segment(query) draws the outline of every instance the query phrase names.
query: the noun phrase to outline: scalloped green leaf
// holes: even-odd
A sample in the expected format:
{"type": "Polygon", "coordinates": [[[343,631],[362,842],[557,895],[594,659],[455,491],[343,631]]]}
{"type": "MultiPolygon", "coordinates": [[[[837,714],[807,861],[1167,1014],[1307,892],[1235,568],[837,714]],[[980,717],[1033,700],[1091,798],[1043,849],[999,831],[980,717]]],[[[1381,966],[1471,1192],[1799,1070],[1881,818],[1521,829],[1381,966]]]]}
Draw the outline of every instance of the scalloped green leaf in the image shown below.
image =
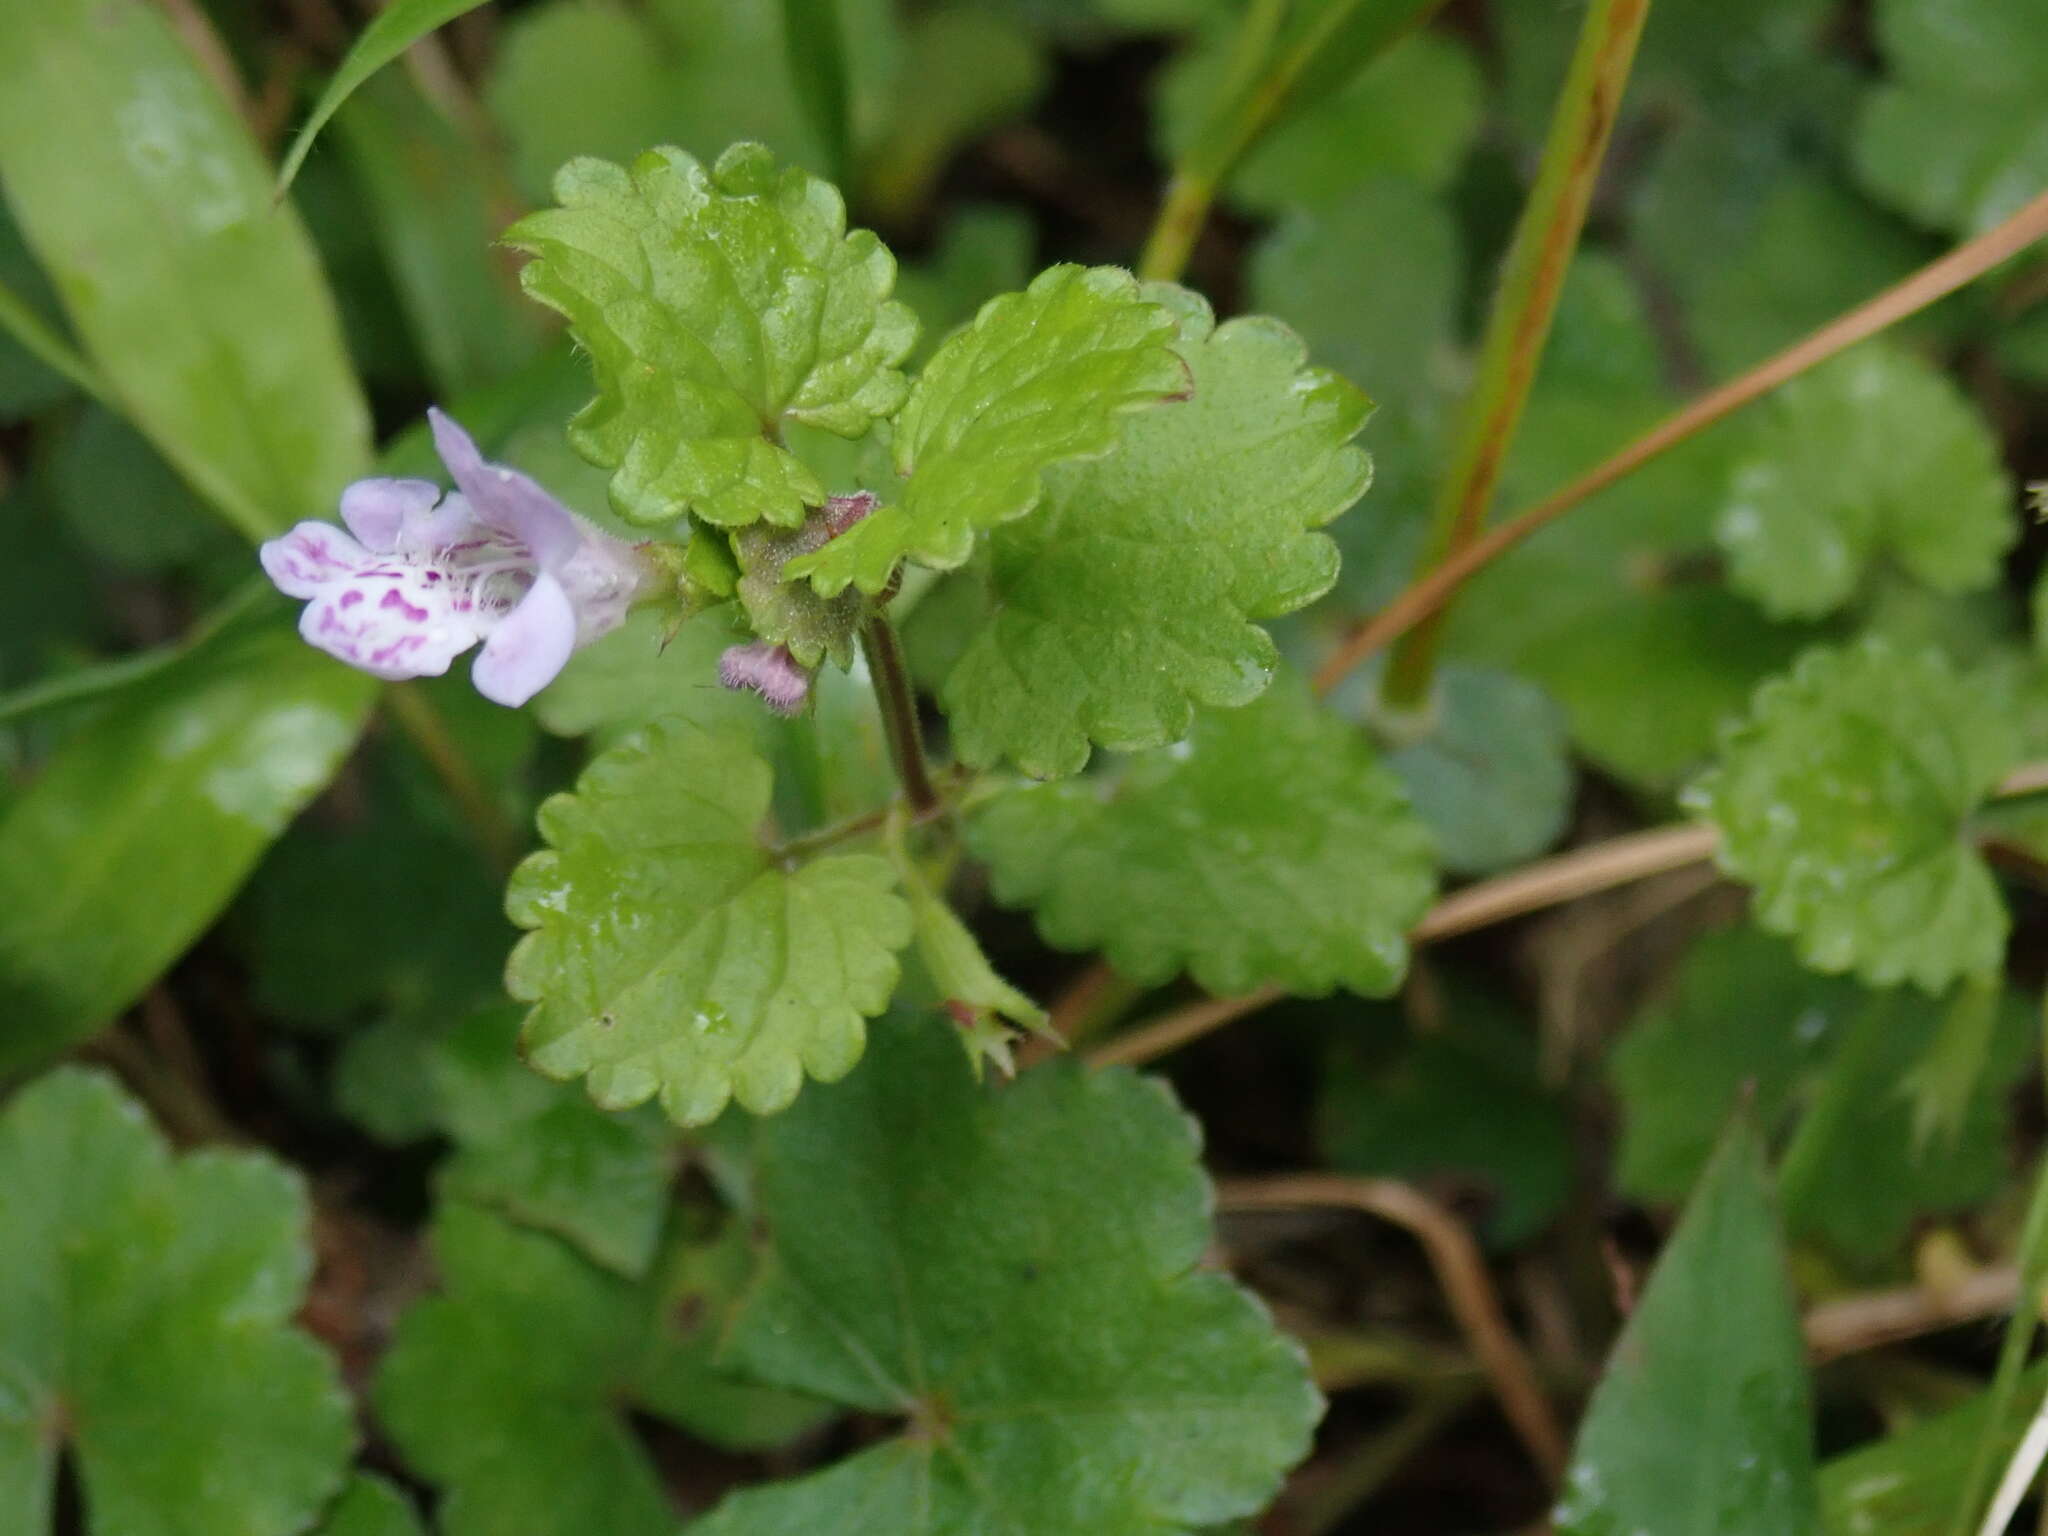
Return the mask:
{"type": "Polygon", "coordinates": [[[533,930],[514,950],[507,972],[508,991],[533,1005],[521,1038],[529,1062],[551,1077],[586,1076],[591,1096],[604,1108],[627,1108],[655,1097],[678,1124],[697,1125],[714,1119],[732,1098],[756,1114],[780,1111],[796,1096],[805,1075],[829,1082],[850,1071],[864,1049],[864,1019],[886,1008],[898,976],[897,953],[911,938],[911,917],[886,859],[867,854],[832,854],[789,869],[762,838],[771,798],[771,770],[749,745],[678,720],[660,723],[595,759],[571,792],[543,804],[538,823],[549,848],[524,860],[512,878],[506,901],[515,924],[533,930]]]}
{"type": "Polygon", "coordinates": [[[732,1323],[727,1357],[761,1378],[906,1421],[908,1432],[813,1476],[735,1494],[696,1527],[701,1536],[929,1536],[982,1530],[1020,1536],[1165,1536],[1259,1510],[1307,1447],[1320,1407],[1300,1353],[1249,1295],[1199,1263],[1211,1236],[1209,1188],[1198,1164],[1198,1129],[1161,1084],[1117,1068],[1092,1073],[1067,1061],[1032,1070],[996,1092],[980,1090],[945,1023],[895,1018],[878,1027],[870,1061],[841,1087],[756,1130],[756,1216],[769,1236],[762,1276],[732,1323]]]}
{"type": "Polygon", "coordinates": [[[190,1531],[287,1536],[305,1529],[340,1485],[355,1441],[351,1411],[330,1356],[290,1325],[312,1273],[309,1202],[300,1178],[267,1156],[210,1149],[175,1158],[138,1106],[102,1073],[66,1067],[21,1090],[0,1119],[0,1456],[0,1527],[23,1536],[52,1532],[60,1453],[74,1459],[90,1536],[167,1536],[190,1531]]]}
{"type": "Polygon", "coordinates": [[[1997,581],[2004,553],[2019,536],[2012,492],[1995,435],[1960,390],[1941,372],[1891,343],[1866,344],[1786,385],[1767,402],[1746,452],[1736,463],[1714,532],[1729,561],[1729,581],[1776,618],[1819,618],[1849,603],[1879,560],[1888,559],[1937,592],[1957,593],[1981,589],[1997,581]]]}
{"type": "Polygon", "coordinates": [[[745,1239],[735,1231],[676,1235],[652,1276],[636,1284],[597,1268],[548,1235],[520,1229],[485,1211],[453,1201],[437,1211],[431,1240],[443,1290],[403,1315],[374,1387],[379,1415],[411,1467],[442,1486],[436,1528],[446,1536],[671,1536],[678,1524],[661,1479],[627,1420],[628,1411],[650,1414],[732,1451],[776,1446],[815,1424],[826,1410],[816,1400],[735,1380],[712,1367],[711,1355],[749,1266],[745,1239]]]}
{"type": "Polygon", "coordinates": [[[1372,997],[1398,987],[1407,963],[1406,932],[1425,910],[1436,888],[1430,841],[1403,788],[1359,731],[1314,703],[1304,682],[1285,674],[1263,699],[1241,709],[1205,711],[1185,742],[1129,759],[1109,783],[1094,779],[1021,787],[990,802],[969,827],[970,846],[990,864],[996,895],[1006,905],[1032,907],[1046,942],[1067,950],[1101,949],[1119,973],[1139,984],[1160,984],[1185,968],[1209,992],[1228,996],[1270,983],[1307,995],[1343,987],[1372,997]]]}
{"type": "Polygon", "coordinates": [[[989,542],[990,616],[947,677],[940,692],[961,757],[979,766],[1005,756],[1036,777],[1077,772],[1094,743],[1131,752],[1183,737],[1198,705],[1235,706],[1257,697],[1277,664],[1275,646],[1256,621],[1294,611],[1328,590],[1339,567],[1336,546],[1319,529],[1356,501],[1371,478],[1371,459],[1351,442],[1372,407],[1363,394],[1331,372],[1306,367],[1301,339],[1274,319],[1248,316],[1217,327],[1205,302],[1182,290],[1160,288],[1181,316],[1178,349],[1195,382],[1191,400],[1130,417],[1112,454],[1047,476],[1047,502],[1033,518],[998,529],[989,542]]]}
{"type": "Polygon", "coordinates": [[[1876,32],[1891,78],[1867,97],[1853,143],[1856,171],[1873,194],[1925,224],[1961,235],[1976,232],[2013,213],[2048,182],[2048,42],[2048,34],[2033,0],[1880,0],[1875,7],[1876,32]]]}
{"type": "Polygon", "coordinates": [[[1820,1529],[1805,1351],[1767,1170],[1755,1130],[1739,1115],[1722,1139],[1614,1349],[1580,1428],[1555,1522],[1559,1536],[1607,1536],[1614,1532],[1654,1531],[1667,1536],[1812,1536],[1820,1529]]]}
{"type": "Polygon", "coordinates": [[[711,169],[674,147],[651,150],[627,168],[595,159],[572,160],[556,178],[557,207],[527,216],[506,233],[507,242],[535,256],[522,275],[528,293],[565,316],[592,363],[599,396],[571,422],[570,439],[589,460],[612,472],[610,495],[620,515],[646,526],[666,525],[687,512],[724,527],[764,520],[793,527],[825,493],[814,475],[777,441],[785,423],[802,423],[853,438],[903,404],[907,387],[896,367],[916,340],[916,318],[890,298],[895,260],[871,231],[846,229],[844,203],[834,187],[796,168],[779,169],[765,147],[742,143],[728,148],[711,169]]]}
{"type": "Polygon", "coordinates": [[[958,567],[971,555],[976,533],[1022,517],[1041,504],[1044,472],[1063,462],[1100,456],[1116,443],[1123,415],[1187,394],[1188,370],[1172,349],[1174,313],[1143,294],[1136,280],[1121,268],[1063,264],[1046,269],[1025,290],[988,301],[970,326],[942,343],[920,374],[893,428],[894,461],[905,481],[895,499],[825,547],[789,564],[789,577],[808,576],[826,597],[853,586],[878,594],[905,558],[940,569],[958,567]]]}
{"type": "Polygon", "coordinates": [[[1789,675],[1767,681],[1757,692],[1749,716],[1724,732],[1719,762],[1687,789],[1684,802],[1720,828],[1719,864],[1727,873],[1755,887],[1755,914],[1762,927],[1791,937],[1804,963],[1824,972],[1850,972],[1875,987],[1908,981],[1939,993],[1958,977],[1986,975],[1999,967],[2010,919],[1992,874],[1967,837],[1965,823],[2021,753],[2016,731],[1992,690],[1958,675],[1937,652],[1901,652],[1871,637],[1851,647],[1811,649],[1789,675]]]}

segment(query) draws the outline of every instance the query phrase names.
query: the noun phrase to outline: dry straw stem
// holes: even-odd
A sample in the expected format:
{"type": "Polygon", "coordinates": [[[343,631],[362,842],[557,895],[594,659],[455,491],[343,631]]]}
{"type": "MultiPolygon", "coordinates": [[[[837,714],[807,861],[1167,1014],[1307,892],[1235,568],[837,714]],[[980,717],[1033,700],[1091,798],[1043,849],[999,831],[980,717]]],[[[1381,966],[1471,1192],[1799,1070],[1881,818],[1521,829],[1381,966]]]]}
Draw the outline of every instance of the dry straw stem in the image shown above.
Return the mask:
{"type": "Polygon", "coordinates": [[[1305,1173],[1219,1182],[1216,1201],[1221,1212],[1335,1207],[1360,1211],[1404,1228],[1422,1245],[1462,1334],[1499,1400],[1504,1414],[1538,1466],[1554,1486],[1566,1462],[1566,1439],[1529,1356],[1510,1330],[1480,1250],[1467,1229],[1445,1208],[1410,1185],[1395,1180],[1305,1173]]]}
{"type": "Polygon", "coordinates": [[[1340,645],[1315,675],[1316,689],[1326,693],[1358,664],[1442,608],[1473,574],[1554,520],[1698,432],[1804,372],[1948,295],[2048,235],[2048,193],[2043,193],[1996,227],[1960,246],[1854,310],[1844,314],[1746,374],[1696,399],[1574,482],[1479,537],[1412,585],[1340,645]]]}

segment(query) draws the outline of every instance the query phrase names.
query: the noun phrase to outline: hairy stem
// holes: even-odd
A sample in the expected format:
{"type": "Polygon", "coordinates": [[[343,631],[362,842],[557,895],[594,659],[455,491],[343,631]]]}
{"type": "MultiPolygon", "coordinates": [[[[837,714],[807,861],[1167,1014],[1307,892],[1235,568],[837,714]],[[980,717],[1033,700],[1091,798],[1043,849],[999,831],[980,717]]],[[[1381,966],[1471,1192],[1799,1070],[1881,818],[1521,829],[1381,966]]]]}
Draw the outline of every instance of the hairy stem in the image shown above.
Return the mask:
{"type": "Polygon", "coordinates": [[[1328,0],[1297,37],[1273,52],[1287,7],[1283,0],[1253,0],[1234,46],[1232,63],[1192,144],[1176,164],[1160,211],[1138,265],[1138,275],[1148,280],[1177,280],[1185,269],[1217,191],[1241,158],[1283,114],[1321,49],[1348,26],[1369,26],[1372,34],[1356,47],[1359,67],[1428,17],[1443,0],[1328,0]],[[1367,19],[1354,20],[1362,9],[1367,19]]]}
{"type": "MultiPolygon", "coordinates": [[[[1595,0],[1586,15],[1572,62],[1553,114],[1536,181],[1522,210],[1504,263],[1451,463],[1439,486],[1423,568],[1431,569],[1467,547],[1479,536],[1540,364],[1565,278],[1576,250],[1649,8],[1649,0],[1595,0]]],[[[1440,609],[1408,634],[1389,664],[1383,692],[1388,705],[1412,711],[1429,696],[1444,612],[1440,609]]]]}
{"type": "Polygon", "coordinates": [[[1316,673],[1315,687],[1325,694],[1357,665],[1440,610],[1475,573],[1575,507],[1716,422],[1804,372],[1941,299],[2048,235],[2048,193],[2044,193],[1999,225],[1959,247],[1859,307],[1839,317],[1751,371],[1693,401],[1569,485],[1478,537],[1409,587],[1341,644],[1316,673]]]}
{"type": "Polygon", "coordinates": [[[914,694],[898,637],[886,614],[876,612],[864,625],[860,637],[880,711],[892,762],[913,813],[921,818],[938,810],[940,803],[926,760],[914,694]]]}
{"type": "Polygon", "coordinates": [[[390,715],[417,750],[447,792],[480,849],[499,874],[509,873],[523,850],[524,836],[493,798],[432,700],[413,683],[397,683],[387,686],[383,697],[390,715]]]}
{"type": "Polygon", "coordinates": [[[1500,1401],[1503,1413],[1553,1487],[1566,1462],[1566,1440],[1531,1359],[1510,1330],[1480,1249],[1468,1230],[1444,1207],[1410,1185],[1391,1179],[1308,1173],[1219,1182],[1216,1201],[1220,1211],[1338,1207],[1364,1212],[1404,1228],[1420,1241],[1458,1326],[1500,1401]]]}

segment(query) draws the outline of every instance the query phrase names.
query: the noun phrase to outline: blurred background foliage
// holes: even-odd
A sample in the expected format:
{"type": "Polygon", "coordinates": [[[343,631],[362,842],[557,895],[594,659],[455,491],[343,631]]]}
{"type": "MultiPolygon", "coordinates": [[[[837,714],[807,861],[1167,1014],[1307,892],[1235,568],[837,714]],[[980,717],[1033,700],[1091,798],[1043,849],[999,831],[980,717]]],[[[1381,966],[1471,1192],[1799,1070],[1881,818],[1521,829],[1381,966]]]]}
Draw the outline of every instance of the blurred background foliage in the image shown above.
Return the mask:
{"type": "MultiPolygon", "coordinates": [[[[360,1386],[423,1277],[420,1240],[430,1206],[507,1329],[533,1297],[490,1298],[490,1274],[523,1273],[629,1366],[651,1318],[688,1319],[644,1377],[576,1387],[636,1404],[630,1458],[685,1507],[861,1439],[805,1397],[724,1383],[710,1412],[706,1337],[742,1270],[707,1192],[744,1165],[714,1134],[685,1143],[646,1114],[612,1118],[515,1064],[501,991],[503,856],[591,750],[651,717],[646,625],[589,649],[528,714],[495,709],[453,677],[386,696],[295,642],[282,601],[252,587],[249,538],[330,510],[340,485],[371,468],[433,473],[417,420],[440,401],[492,450],[603,520],[603,478],[569,453],[560,425],[588,394],[579,364],[494,240],[570,156],[757,139],[842,183],[854,218],[891,242],[929,347],[1047,261],[1132,262],[1240,25],[1234,0],[842,0],[850,86],[844,143],[828,142],[795,79],[780,0],[512,0],[466,13],[349,99],[273,216],[269,167],[366,15],[341,0],[108,0],[89,39],[49,44],[68,69],[0,79],[0,292],[21,320],[0,334],[0,1072],[22,1074],[69,1050],[113,1066],[179,1140],[259,1140],[310,1171],[318,1270],[305,1318],[360,1386]],[[695,1227],[664,1221],[678,1179],[695,1227]]],[[[2019,807],[1983,823],[2019,934],[2007,972],[1934,996],[1815,975],[1706,874],[1689,870],[1423,953],[1399,1002],[1289,1002],[1173,1061],[1221,1169],[1322,1166],[1417,1181],[1470,1216],[1562,1395],[1579,1395],[1662,1231],[1740,1100],[1772,1153],[1798,1276],[1810,1298],[1929,1284],[1998,1267],[2015,1247],[2041,1122],[2036,1016],[2048,823],[2019,807]]],[[[2048,750],[2048,707],[2027,625],[2040,538],[2021,523],[2018,486],[2048,469],[2048,270],[2035,259],[1996,274],[1607,491],[1482,574],[1453,616],[1438,731],[1391,756],[1459,877],[1663,818],[1758,685],[1817,642],[1882,637],[1991,680],[2035,757],[2048,750]]],[[[2048,182],[2048,33],[2032,0],[1659,0],[1501,495],[1510,511],[1563,484],[1664,414],[2009,213],[2048,182]]],[[[1375,486],[1343,520],[1339,594],[1276,632],[1303,663],[1410,579],[1490,288],[1580,16],[1568,0],[1461,0],[1362,69],[1334,60],[1231,176],[1187,279],[1227,313],[1271,312],[1374,397],[1375,486]]],[[[1445,1336],[1427,1269],[1395,1239],[1311,1215],[1226,1221],[1229,1256],[1310,1344],[1334,1403],[1317,1451],[1263,1531],[1510,1530],[1538,1517],[1544,1492],[1498,1419],[1446,1374],[1444,1427],[1393,1463],[1373,1459],[1445,1336]]],[[[659,710],[758,730],[801,825],[872,805],[887,768],[864,690],[830,679],[815,717],[786,728],[709,684],[723,632],[698,620],[671,649],[659,710]]],[[[1817,1378],[1823,1453],[1917,1425],[1978,1391],[1997,1340],[1980,1324],[1844,1359],[1817,1378]]],[[[1909,1505],[1958,1472],[1952,1427],[1883,1496],[1857,1466],[1823,1476],[1831,1529],[1932,1532],[1909,1505]]],[[[977,610],[971,570],[918,594],[905,637],[921,677],[939,677],[977,610]]],[[[1004,972],[1045,997],[1076,973],[1017,917],[985,908],[976,921],[1004,972]]],[[[388,1488],[363,1480],[329,1531],[403,1531],[388,1488]]],[[[0,0],[0,30],[67,27],[84,0],[0,0]]],[[[402,1449],[439,1482],[471,1475],[428,1429],[402,1449]]],[[[1369,676],[1335,696],[1367,721],[1369,676]]]]}

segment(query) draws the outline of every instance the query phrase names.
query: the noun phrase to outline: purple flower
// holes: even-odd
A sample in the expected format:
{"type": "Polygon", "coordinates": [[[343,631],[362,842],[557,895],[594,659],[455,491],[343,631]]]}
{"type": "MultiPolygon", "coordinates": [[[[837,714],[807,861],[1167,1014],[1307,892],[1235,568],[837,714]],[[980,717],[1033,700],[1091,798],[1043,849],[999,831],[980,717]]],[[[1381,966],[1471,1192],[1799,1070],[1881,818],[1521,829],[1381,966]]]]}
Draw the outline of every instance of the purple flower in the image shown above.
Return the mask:
{"type": "Polygon", "coordinates": [[[775,712],[788,718],[799,714],[807,701],[812,673],[795,660],[787,648],[761,640],[727,648],[721,655],[718,669],[720,681],[727,689],[753,691],[775,712]]]}
{"type": "Polygon", "coordinates": [[[654,578],[633,547],[583,521],[527,476],[485,461],[468,433],[437,409],[428,411],[435,444],[457,487],[445,495],[431,481],[370,478],[345,489],[339,511],[348,531],[308,520],[260,547],[262,566],[283,593],[309,600],[299,623],[302,637],[344,662],[386,680],[442,675],[456,655],[483,641],[471,674],[478,690],[493,701],[517,708],[553,680],[574,650],[617,627],[654,578]]]}

